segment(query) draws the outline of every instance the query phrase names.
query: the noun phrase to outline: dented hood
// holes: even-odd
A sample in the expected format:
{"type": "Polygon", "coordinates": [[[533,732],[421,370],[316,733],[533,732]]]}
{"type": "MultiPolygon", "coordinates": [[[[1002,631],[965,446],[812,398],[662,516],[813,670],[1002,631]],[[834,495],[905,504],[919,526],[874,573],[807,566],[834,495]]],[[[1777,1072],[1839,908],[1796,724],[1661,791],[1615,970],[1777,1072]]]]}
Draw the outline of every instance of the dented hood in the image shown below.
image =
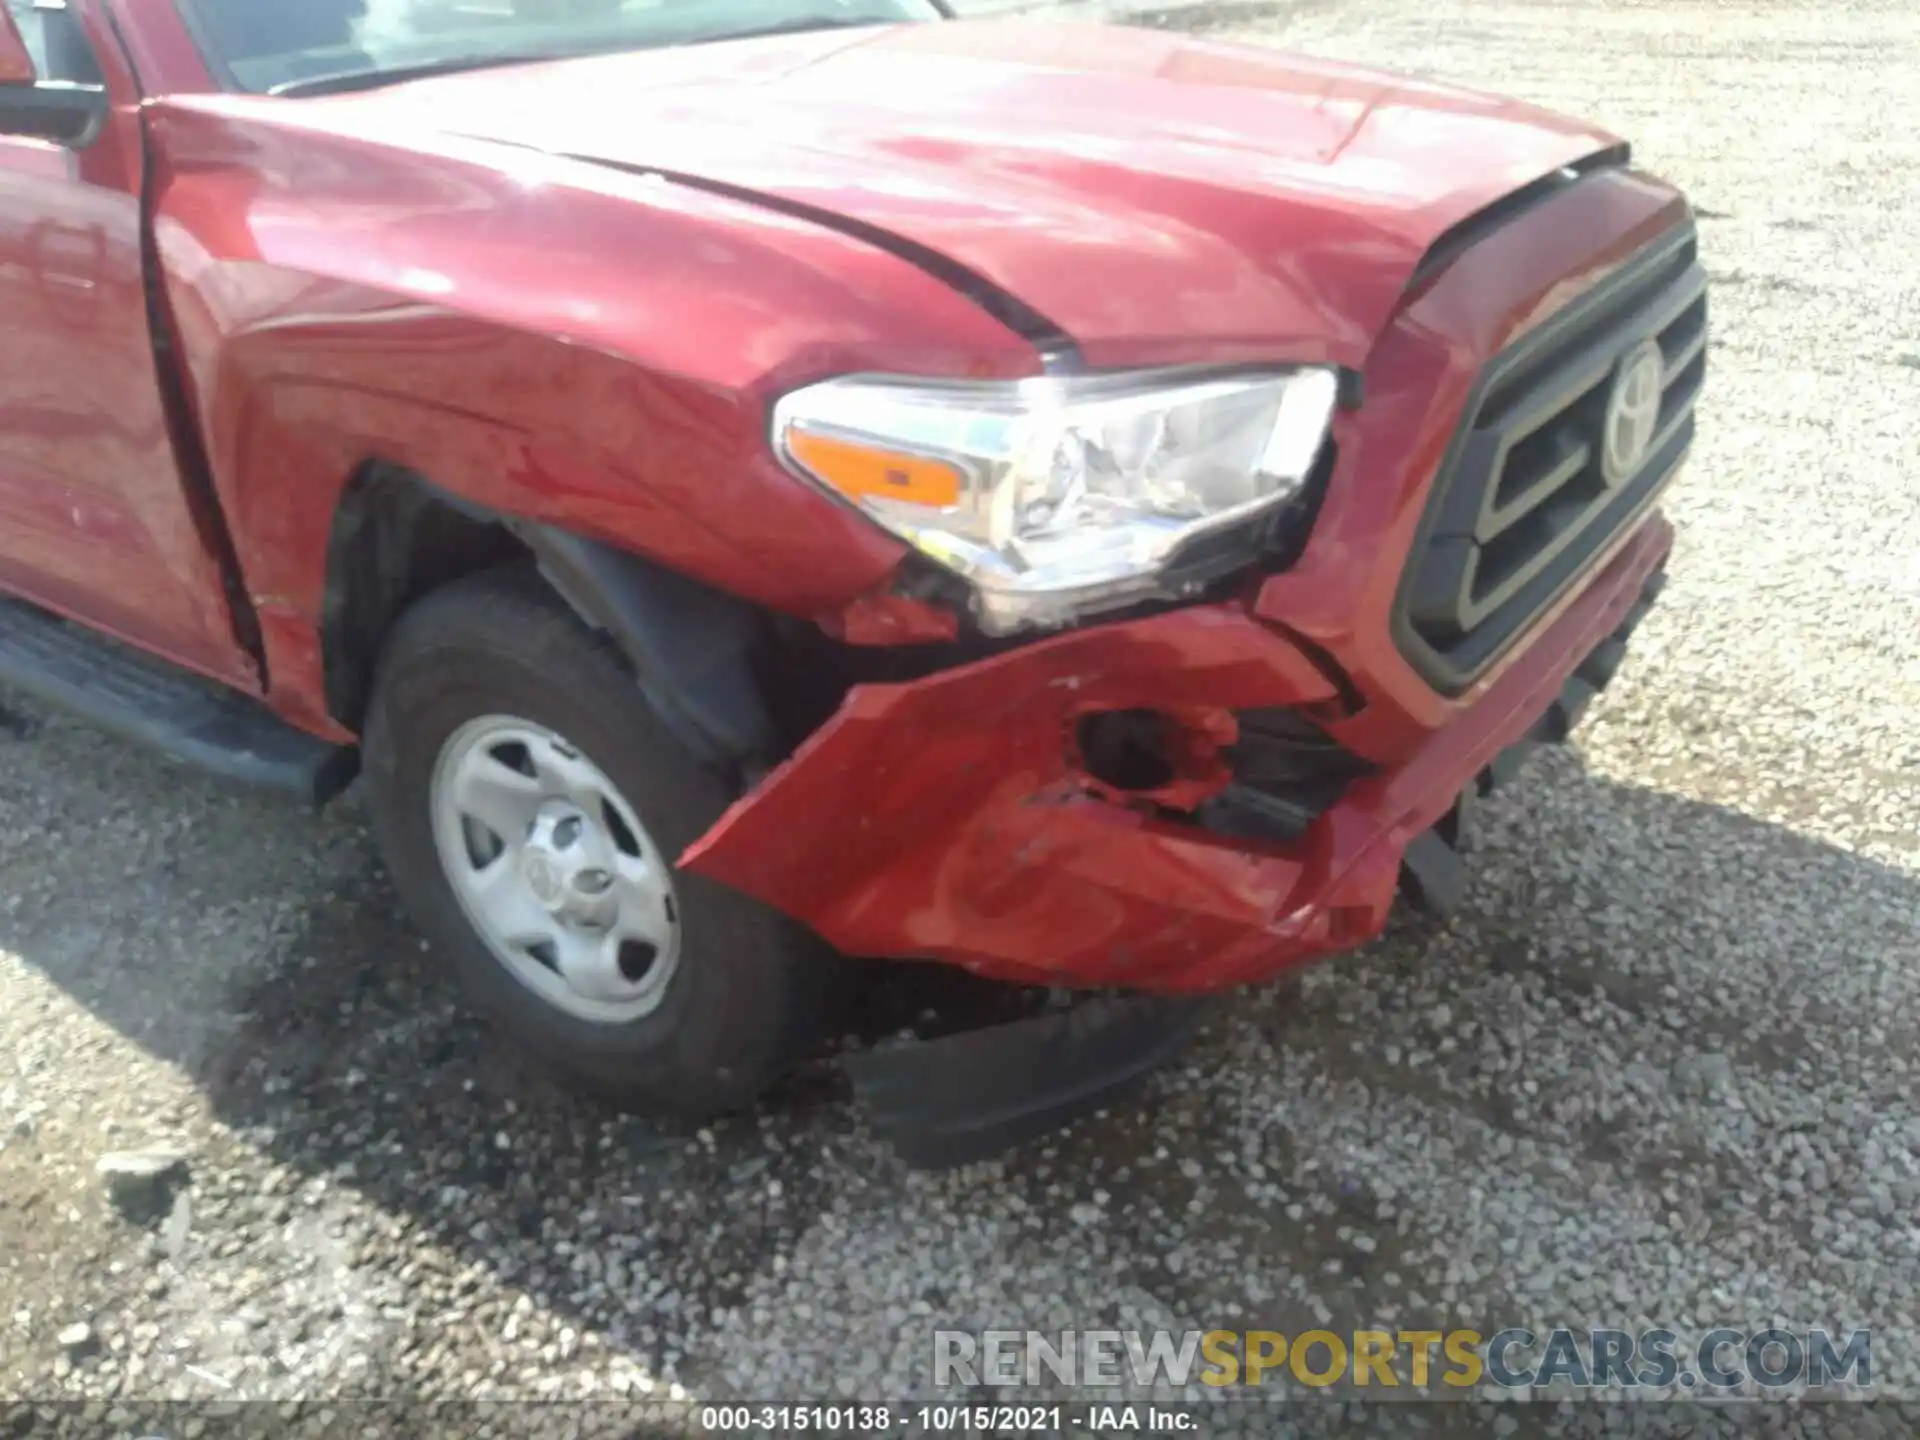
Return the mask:
{"type": "Polygon", "coordinates": [[[1609,134],[1517,103],[1282,53],[1117,27],[999,21],[917,24],[718,43],[464,74],[309,105],[377,113],[383,132],[415,124],[739,192],[891,244],[965,288],[977,280],[1019,300],[1038,331],[1062,331],[1095,363],[1163,363],[1244,353],[1360,364],[1423,256],[1441,234],[1519,188],[1618,144],[1609,134]]]}

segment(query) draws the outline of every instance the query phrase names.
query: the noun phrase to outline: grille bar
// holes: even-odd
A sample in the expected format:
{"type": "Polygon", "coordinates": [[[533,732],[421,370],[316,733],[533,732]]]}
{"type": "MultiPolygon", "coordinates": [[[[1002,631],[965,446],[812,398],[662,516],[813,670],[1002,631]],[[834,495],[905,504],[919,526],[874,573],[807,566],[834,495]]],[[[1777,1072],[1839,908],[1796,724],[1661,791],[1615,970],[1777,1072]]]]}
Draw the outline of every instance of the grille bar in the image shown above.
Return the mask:
{"type": "Polygon", "coordinates": [[[1402,582],[1395,613],[1396,638],[1414,667],[1442,693],[1458,693],[1472,683],[1590,566],[1611,539],[1642,515],[1682,462],[1693,437],[1694,407],[1703,384],[1708,333],[1706,282],[1690,227],[1667,236],[1579,301],[1489,363],[1437,480],[1402,582]],[[1629,474],[1613,475],[1605,462],[1607,414],[1632,356],[1651,340],[1659,345],[1660,405],[1642,456],[1629,474]]]}

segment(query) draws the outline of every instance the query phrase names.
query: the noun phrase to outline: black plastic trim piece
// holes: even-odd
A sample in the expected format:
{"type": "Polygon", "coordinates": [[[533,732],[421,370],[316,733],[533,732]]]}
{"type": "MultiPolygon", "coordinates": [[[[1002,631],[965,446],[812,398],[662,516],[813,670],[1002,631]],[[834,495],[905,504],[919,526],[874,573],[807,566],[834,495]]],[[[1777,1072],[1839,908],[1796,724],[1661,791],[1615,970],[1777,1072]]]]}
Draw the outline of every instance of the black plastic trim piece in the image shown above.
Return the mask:
{"type": "Polygon", "coordinates": [[[1327,805],[1267,792],[1237,781],[1203,803],[1194,817],[1206,831],[1228,838],[1273,841],[1287,844],[1304,838],[1327,805]]]}
{"type": "Polygon", "coordinates": [[[86,149],[97,140],[110,113],[110,100],[104,86],[42,81],[32,85],[0,86],[0,133],[38,138],[75,151],[86,149]]]}
{"type": "Polygon", "coordinates": [[[1195,817],[1205,829],[1224,836],[1291,843],[1303,837],[1317,819],[1335,804],[1352,783],[1375,770],[1374,766],[1342,747],[1302,713],[1288,709],[1238,711],[1239,737],[1223,754],[1234,781],[1202,805],[1195,817]]]}
{"type": "Polygon", "coordinates": [[[1562,689],[1520,740],[1500,751],[1462,794],[1450,813],[1407,846],[1400,878],[1405,896],[1418,908],[1443,915],[1454,908],[1465,893],[1466,871],[1459,857],[1467,843],[1467,818],[1477,801],[1514,781],[1537,746],[1567,742],[1594,699],[1607,688],[1617,674],[1633,634],[1665,586],[1666,576],[1663,569],[1649,576],[1624,621],[1588,653],[1565,682],[1562,689]]]}
{"type": "Polygon", "coordinates": [[[752,656],[765,631],[762,615],[751,605],[606,544],[533,522],[509,521],[509,527],[532,552],[544,577],[587,623],[607,634],[631,662],[641,691],[678,738],[702,758],[738,777],[752,773],[779,753],[778,732],[757,680],[752,656]]]}
{"type": "Polygon", "coordinates": [[[358,751],[334,745],[289,726],[259,703],[219,683],[154,658],[19,600],[0,601],[0,679],[54,706],[202,772],[241,784],[290,794],[317,805],[344,790],[358,771],[358,751]]]}
{"type": "Polygon", "coordinates": [[[1456,846],[1448,843],[1436,829],[1429,829],[1409,843],[1403,855],[1403,882],[1409,893],[1409,897],[1419,908],[1444,915],[1456,909],[1465,891],[1467,880],[1465,865],[1456,846]]]}
{"type": "Polygon", "coordinates": [[[923,1169],[946,1168],[982,1160],[1047,1133],[1118,1098],[1188,1046],[1214,1004],[1208,997],[1134,997],[1088,999],[1068,1009],[934,1040],[902,1043],[847,1057],[841,1062],[878,1132],[909,1165],[923,1169]]]}

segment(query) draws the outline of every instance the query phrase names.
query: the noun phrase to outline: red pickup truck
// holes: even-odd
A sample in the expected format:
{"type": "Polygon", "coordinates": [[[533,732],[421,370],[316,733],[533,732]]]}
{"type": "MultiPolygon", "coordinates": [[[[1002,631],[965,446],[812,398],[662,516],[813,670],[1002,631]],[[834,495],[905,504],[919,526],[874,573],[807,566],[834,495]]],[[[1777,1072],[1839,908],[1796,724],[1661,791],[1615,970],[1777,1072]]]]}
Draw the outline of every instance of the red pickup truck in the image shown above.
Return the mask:
{"type": "Polygon", "coordinates": [[[633,1105],[720,1110],[756,1096],[815,1033],[834,955],[943,962],[999,981],[1101,996],[873,1087],[953,1133],[993,1126],[1147,1064],[1192,1013],[1180,1000],[1260,981],[1378,934],[1398,892],[1451,899],[1464,801],[1506,776],[1526,743],[1561,738],[1615,669],[1660,580],[1672,535],[1656,504],[1689,447],[1706,358],[1706,293],[1688,205],[1607,133],[1525,105],[1336,64],[1128,28],[960,19],[924,0],[4,0],[0,64],[0,678],[218,773],[327,799],[361,773],[378,843],[421,929],[503,1027],[589,1087],[633,1105]]]}

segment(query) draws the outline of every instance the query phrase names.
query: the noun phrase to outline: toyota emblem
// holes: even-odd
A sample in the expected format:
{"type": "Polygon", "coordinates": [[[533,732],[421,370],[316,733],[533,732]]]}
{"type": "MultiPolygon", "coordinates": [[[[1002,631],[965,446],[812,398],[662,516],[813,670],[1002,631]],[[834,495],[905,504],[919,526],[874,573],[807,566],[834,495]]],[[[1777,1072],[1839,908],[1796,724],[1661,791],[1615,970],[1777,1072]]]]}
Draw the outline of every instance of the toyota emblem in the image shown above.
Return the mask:
{"type": "Polygon", "coordinates": [[[1602,464],[1603,476],[1610,487],[1624,483],[1641,468],[1652,445],[1660,414],[1665,366],[1662,352],[1656,340],[1648,339],[1637,346],[1619,363],[1605,413],[1602,464]]]}

